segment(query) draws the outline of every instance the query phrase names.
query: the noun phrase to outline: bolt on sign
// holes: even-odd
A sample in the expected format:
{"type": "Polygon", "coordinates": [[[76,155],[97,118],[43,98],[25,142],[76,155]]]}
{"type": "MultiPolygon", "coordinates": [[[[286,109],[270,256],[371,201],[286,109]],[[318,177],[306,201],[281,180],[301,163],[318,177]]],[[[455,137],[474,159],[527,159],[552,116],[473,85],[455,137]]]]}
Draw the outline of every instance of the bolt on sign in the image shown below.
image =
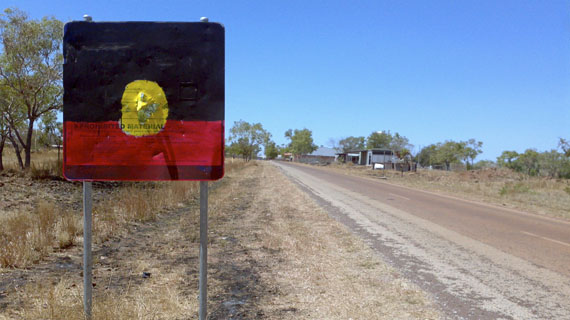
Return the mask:
{"type": "Polygon", "coordinates": [[[207,22],[187,23],[131,22],[70,22],[65,25],[64,42],[64,113],[64,176],[71,180],[219,180],[224,174],[224,115],[225,33],[222,24],[207,22]]]}

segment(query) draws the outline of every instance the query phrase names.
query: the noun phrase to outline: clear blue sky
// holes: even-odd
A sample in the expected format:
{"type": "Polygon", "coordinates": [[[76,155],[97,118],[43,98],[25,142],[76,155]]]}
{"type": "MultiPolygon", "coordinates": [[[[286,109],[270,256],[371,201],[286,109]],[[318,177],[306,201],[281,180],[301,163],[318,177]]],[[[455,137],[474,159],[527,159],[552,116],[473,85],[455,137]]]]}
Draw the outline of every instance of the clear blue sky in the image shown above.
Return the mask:
{"type": "Polygon", "coordinates": [[[226,26],[226,129],[236,121],[261,122],[273,135],[278,144],[285,143],[284,132],[288,129],[311,129],[316,144],[326,145],[329,138],[369,135],[372,131],[387,130],[407,136],[416,148],[448,139],[457,140],[475,138],[484,142],[483,153],[478,159],[494,159],[504,150],[522,151],[531,147],[542,151],[555,148],[559,137],[570,138],[570,1],[560,1],[261,1],[124,1],[2,0],[2,7],[17,7],[29,13],[32,18],[52,15],[63,21],[80,20],[86,12],[97,21],[197,21],[203,15],[226,26]]]}

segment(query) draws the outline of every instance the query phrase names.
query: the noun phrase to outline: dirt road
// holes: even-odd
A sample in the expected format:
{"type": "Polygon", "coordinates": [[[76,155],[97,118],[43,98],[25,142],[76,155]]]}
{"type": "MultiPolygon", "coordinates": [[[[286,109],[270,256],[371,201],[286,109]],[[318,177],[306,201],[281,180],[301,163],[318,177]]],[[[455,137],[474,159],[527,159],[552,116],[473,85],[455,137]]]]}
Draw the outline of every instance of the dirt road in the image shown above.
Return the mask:
{"type": "Polygon", "coordinates": [[[456,319],[570,319],[570,223],[523,213],[492,206],[405,188],[370,179],[345,175],[314,167],[303,166],[280,162],[273,162],[294,181],[300,185],[334,216],[366,240],[384,259],[433,296],[446,317],[456,319]]]}

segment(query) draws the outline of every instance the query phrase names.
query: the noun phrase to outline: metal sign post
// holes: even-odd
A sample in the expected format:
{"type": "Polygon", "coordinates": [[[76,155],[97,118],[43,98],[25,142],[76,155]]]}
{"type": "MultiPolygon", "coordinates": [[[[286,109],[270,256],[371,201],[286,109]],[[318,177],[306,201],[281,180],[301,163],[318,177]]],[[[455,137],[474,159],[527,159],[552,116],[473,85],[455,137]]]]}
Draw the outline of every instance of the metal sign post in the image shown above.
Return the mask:
{"type": "MultiPolygon", "coordinates": [[[[92,287],[93,289],[92,280],[92,181],[83,181],[83,271],[84,293],[83,297],[84,315],[86,320],[92,320],[92,287]]],[[[83,17],[85,21],[90,22],[92,21],[92,17],[86,14],[83,17]]]]}
{"type": "Polygon", "coordinates": [[[88,181],[84,181],[83,184],[83,259],[84,297],[83,295],[84,308],[84,312],[86,320],[91,320],[92,316],[92,182],[88,181]]]}
{"type": "Polygon", "coordinates": [[[207,264],[208,224],[208,181],[200,181],[200,236],[199,259],[200,259],[199,266],[199,320],[206,320],[207,316],[207,264]]]}
{"type": "MultiPolygon", "coordinates": [[[[208,230],[208,181],[200,181],[200,241],[199,256],[200,260],[199,265],[199,320],[207,320],[207,260],[208,230]]],[[[207,17],[203,17],[199,20],[202,22],[207,22],[209,21],[207,17]]]]}

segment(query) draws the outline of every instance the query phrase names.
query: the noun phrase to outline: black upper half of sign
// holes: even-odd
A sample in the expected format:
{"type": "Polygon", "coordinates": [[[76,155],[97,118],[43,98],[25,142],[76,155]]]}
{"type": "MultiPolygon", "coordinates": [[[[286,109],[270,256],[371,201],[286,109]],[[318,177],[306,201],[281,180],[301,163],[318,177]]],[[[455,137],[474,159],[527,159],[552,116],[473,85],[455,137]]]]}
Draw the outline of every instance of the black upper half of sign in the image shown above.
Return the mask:
{"type": "Polygon", "coordinates": [[[137,80],[153,81],[163,88],[168,102],[169,110],[168,119],[209,121],[224,120],[225,31],[221,24],[204,22],[186,23],[152,22],[78,22],[66,23],[64,37],[64,121],[96,122],[121,119],[121,99],[126,86],[131,82],[137,80]]]}

